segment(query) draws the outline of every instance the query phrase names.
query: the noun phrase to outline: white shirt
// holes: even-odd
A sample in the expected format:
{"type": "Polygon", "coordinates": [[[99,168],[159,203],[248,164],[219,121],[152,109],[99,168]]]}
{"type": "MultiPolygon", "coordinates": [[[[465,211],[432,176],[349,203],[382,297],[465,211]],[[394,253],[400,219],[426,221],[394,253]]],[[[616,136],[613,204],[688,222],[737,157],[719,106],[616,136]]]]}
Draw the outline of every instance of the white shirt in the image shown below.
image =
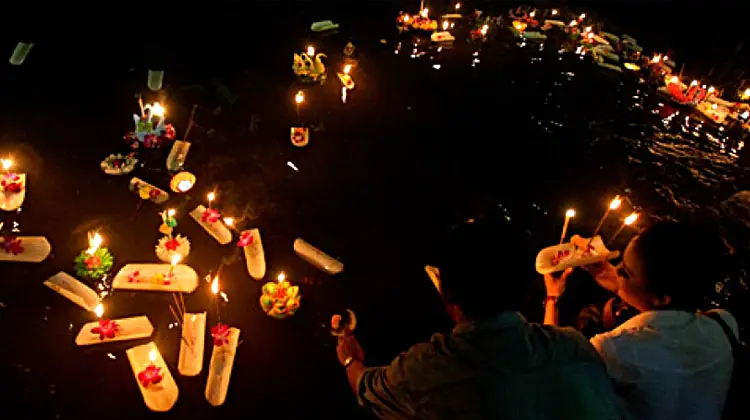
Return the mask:
{"type": "MultiPolygon", "coordinates": [[[[645,312],[635,316],[612,331],[592,337],[591,342],[601,355],[618,393],[623,399],[628,414],[634,419],[651,420],[720,420],[734,365],[731,346],[725,334],[717,322],[705,316],[681,311],[663,310],[645,312]]],[[[737,336],[738,328],[736,321],[726,310],[716,310],[737,336]]]]}

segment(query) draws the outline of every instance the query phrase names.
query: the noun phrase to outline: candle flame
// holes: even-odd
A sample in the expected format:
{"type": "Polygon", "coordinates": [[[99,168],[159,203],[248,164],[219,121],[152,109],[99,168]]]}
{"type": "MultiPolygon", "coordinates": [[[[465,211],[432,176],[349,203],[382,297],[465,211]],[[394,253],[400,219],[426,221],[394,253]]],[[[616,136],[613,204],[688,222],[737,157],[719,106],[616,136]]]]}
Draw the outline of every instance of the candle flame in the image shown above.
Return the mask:
{"type": "Polygon", "coordinates": [[[670,83],[677,84],[679,82],[679,78],[676,76],[672,76],[670,79],[670,83]]]}
{"type": "Polygon", "coordinates": [[[584,31],[585,32],[587,33],[591,31],[593,29],[591,28],[593,27],[589,26],[585,28],[584,31]]]}
{"type": "Polygon", "coordinates": [[[210,192],[207,196],[208,201],[210,202],[214,200],[216,196],[217,195],[213,192],[210,192]]]}
{"type": "Polygon", "coordinates": [[[566,211],[566,217],[569,218],[575,217],[576,213],[576,211],[575,210],[571,208],[566,211]]]}
{"type": "Polygon", "coordinates": [[[713,93],[715,90],[716,89],[712,86],[708,88],[708,93],[713,93]]]}
{"type": "Polygon", "coordinates": [[[569,26],[571,26],[572,27],[577,25],[579,23],[575,20],[571,20],[571,23],[570,21],[569,26]]]}
{"type": "Polygon", "coordinates": [[[586,15],[585,13],[582,13],[579,18],[580,19],[585,19],[586,15]]]}
{"type": "Polygon", "coordinates": [[[669,58],[666,54],[663,59],[665,62],[669,60],[669,58]]]}
{"type": "Polygon", "coordinates": [[[692,86],[696,86],[700,83],[696,80],[693,80],[690,85],[692,88],[692,86]]]}
{"type": "Polygon", "coordinates": [[[307,54],[308,56],[312,56],[315,55],[315,48],[312,46],[308,46],[307,49],[307,54]]]}
{"type": "Polygon", "coordinates": [[[178,183],[178,184],[177,188],[182,192],[186,192],[191,189],[193,185],[191,181],[187,180],[183,180],[178,183]]]}
{"type": "Polygon", "coordinates": [[[443,21],[442,25],[443,29],[443,30],[447,30],[449,26],[450,23],[447,21],[443,21]]]}
{"type": "Polygon", "coordinates": [[[181,260],[182,259],[182,255],[176,253],[172,256],[171,261],[171,265],[174,266],[178,264],[181,260]]]}
{"type": "Polygon", "coordinates": [[[301,90],[299,91],[298,91],[295,97],[295,102],[298,104],[300,104],[304,102],[304,94],[301,90]]]}
{"type": "Polygon", "coordinates": [[[167,216],[170,217],[174,217],[176,213],[177,212],[173,209],[169,209],[168,211],[167,209],[167,216]]]}
{"type": "Polygon", "coordinates": [[[662,57],[661,54],[657,54],[659,55],[656,55],[652,58],[651,63],[658,63],[660,62],[662,57]]]}
{"type": "Polygon", "coordinates": [[[156,361],[157,357],[157,353],[156,349],[152,349],[149,353],[149,361],[153,363],[154,362],[156,361]]]}
{"type": "Polygon", "coordinates": [[[551,13],[552,15],[556,15],[558,14],[558,10],[557,9],[553,9],[551,13]]]}
{"type": "Polygon", "coordinates": [[[103,241],[103,239],[99,234],[97,231],[92,237],[90,233],[89,236],[89,243],[90,247],[89,248],[86,252],[90,255],[94,255],[96,251],[101,245],[103,241]]]}
{"type": "Polygon", "coordinates": [[[404,22],[408,22],[410,18],[411,17],[407,14],[403,16],[405,17],[403,18],[404,22]]]}
{"type": "Polygon", "coordinates": [[[282,283],[281,282],[285,281],[286,277],[286,275],[283,271],[279,273],[277,277],[278,282],[282,283]]]}
{"type": "Polygon", "coordinates": [[[611,211],[612,210],[615,210],[619,208],[622,202],[619,195],[617,195],[611,202],[609,207],[611,211]]]}
{"type": "Polygon", "coordinates": [[[750,97],[750,88],[748,88],[744,91],[743,96],[748,97],[750,97]]]}
{"type": "Polygon", "coordinates": [[[214,278],[211,285],[211,291],[214,295],[218,294],[219,290],[219,277],[218,275],[214,277],[214,278]]]}
{"type": "Polygon", "coordinates": [[[587,35],[589,39],[593,39],[594,38],[594,34],[592,33],[588,33],[588,35],[587,35]]]}
{"type": "Polygon", "coordinates": [[[98,318],[101,318],[104,312],[104,308],[102,304],[100,303],[98,303],[95,308],[94,311],[94,312],[98,318]]]}
{"type": "Polygon", "coordinates": [[[2,159],[0,161],[4,170],[7,171],[13,166],[13,162],[12,159],[2,159]]]}
{"type": "Polygon", "coordinates": [[[234,222],[234,218],[232,217],[225,217],[224,219],[223,217],[223,222],[228,226],[230,227],[233,226],[234,222]]]}
{"type": "Polygon", "coordinates": [[[483,28],[482,26],[481,31],[482,35],[486,35],[489,28],[489,26],[487,25],[483,25],[483,28]]]}
{"type": "Polygon", "coordinates": [[[629,226],[633,224],[638,218],[638,214],[637,213],[633,213],[631,214],[625,218],[624,223],[625,225],[629,226]]]}
{"type": "Polygon", "coordinates": [[[423,18],[427,18],[428,16],[429,9],[427,8],[425,8],[421,10],[420,14],[423,18]]]}
{"type": "Polygon", "coordinates": [[[528,15],[532,18],[535,17],[535,11],[533,11],[528,15]]]}
{"type": "Polygon", "coordinates": [[[163,117],[165,113],[165,109],[160,103],[156,102],[152,104],[150,109],[151,109],[152,114],[158,117],[163,117]]]}
{"type": "Polygon", "coordinates": [[[348,75],[350,73],[352,66],[351,64],[348,64],[344,66],[343,72],[348,75]]]}
{"type": "Polygon", "coordinates": [[[459,3],[458,1],[455,6],[456,11],[457,10],[460,9],[461,5],[460,1],[459,3]]]}

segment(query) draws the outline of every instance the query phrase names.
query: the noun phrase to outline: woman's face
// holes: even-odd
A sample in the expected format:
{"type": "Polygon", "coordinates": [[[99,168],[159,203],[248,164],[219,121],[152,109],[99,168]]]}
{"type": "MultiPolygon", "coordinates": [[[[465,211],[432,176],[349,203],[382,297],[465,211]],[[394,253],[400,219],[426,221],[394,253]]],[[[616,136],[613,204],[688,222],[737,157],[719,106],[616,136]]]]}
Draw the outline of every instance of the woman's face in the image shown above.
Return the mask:
{"type": "Polygon", "coordinates": [[[646,280],[643,274],[643,269],[642,258],[636,250],[638,238],[636,236],[628,245],[624,252],[621,263],[616,266],[618,287],[618,294],[625,302],[641,311],[654,310],[669,303],[669,297],[660,297],[654,295],[648,291],[646,280]]]}

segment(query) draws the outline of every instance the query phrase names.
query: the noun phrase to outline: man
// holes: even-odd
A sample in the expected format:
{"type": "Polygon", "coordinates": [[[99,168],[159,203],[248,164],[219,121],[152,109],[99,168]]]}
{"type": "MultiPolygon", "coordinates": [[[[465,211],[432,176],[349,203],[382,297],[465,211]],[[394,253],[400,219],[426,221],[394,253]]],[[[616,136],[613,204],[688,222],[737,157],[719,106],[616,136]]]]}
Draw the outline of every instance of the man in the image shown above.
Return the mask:
{"type": "MultiPolygon", "coordinates": [[[[697,312],[713,286],[724,278],[725,245],[719,236],[697,227],[683,223],[662,222],[648,228],[629,243],[623,255],[622,261],[616,268],[607,263],[587,268],[601,286],[613,292],[640,313],[611,331],[594,336],[591,341],[606,363],[608,372],[625,404],[628,412],[634,419],[683,420],[717,420],[721,418],[733,368],[733,358],[730,344],[720,325],[714,320],[697,312]]],[[[568,270],[559,278],[544,276],[547,293],[545,323],[555,323],[557,298],[564,292],[567,277],[572,270],[568,270]]],[[[719,314],[737,336],[737,323],[727,311],[717,310],[719,314]]]]}
{"type": "Polygon", "coordinates": [[[468,223],[458,228],[444,252],[436,282],[447,311],[457,325],[451,332],[433,335],[429,342],[417,344],[394,360],[389,366],[366,367],[362,348],[351,334],[340,340],[337,350],[339,360],[345,368],[349,382],[361,405],[382,418],[458,419],[550,419],[601,420],[621,418],[614,392],[605,373],[605,368],[594,348],[576,330],[528,323],[518,311],[533,277],[533,268],[527,234],[513,228],[503,220],[503,224],[490,226],[485,222],[468,223]]]}

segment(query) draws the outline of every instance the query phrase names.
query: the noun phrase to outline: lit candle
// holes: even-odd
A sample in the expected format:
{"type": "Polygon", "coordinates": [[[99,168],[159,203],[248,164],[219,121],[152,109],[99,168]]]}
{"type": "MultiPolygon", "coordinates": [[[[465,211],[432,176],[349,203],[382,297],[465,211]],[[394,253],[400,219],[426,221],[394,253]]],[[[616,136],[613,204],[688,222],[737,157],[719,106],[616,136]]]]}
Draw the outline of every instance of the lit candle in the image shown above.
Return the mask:
{"type": "Polygon", "coordinates": [[[533,18],[534,16],[535,18],[535,11],[532,11],[529,15],[529,17],[533,18]]]}
{"type": "Polygon", "coordinates": [[[149,361],[152,366],[153,366],[157,358],[157,351],[154,349],[152,349],[149,353],[149,361]]]}
{"type": "Polygon", "coordinates": [[[315,48],[312,46],[308,46],[307,49],[307,55],[310,56],[314,56],[315,54],[315,48]]]}
{"type": "Polygon", "coordinates": [[[101,318],[104,312],[104,308],[102,304],[100,303],[98,303],[95,308],[94,311],[94,312],[98,318],[101,318]]]}
{"type": "Polygon", "coordinates": [[[672,76],[670,79],[670,83],[675,84],[677,84],[679,82],[679,78],[676,76],[672,76]]]}
{"type": "Polygon", "coordinates": [[[220,321],[219,303],[218,302],[217,296],[219,292],[219,277],[218,272],[217,274],[214,278],[211,285],[211,291],[213,298],[216,310],[217,320],[220,321]]]}
{"type": "Polygon", "coordinates": [[[347,89],[345,86],[341,88],[343,89],[342,90],[341,99],[343,103],[346,103],[347,99],[347,89]]]}
{"type": "Polygon", "coordinates": [[[300,104],[302,104],[303,103],[305,99],[304,94],[302,90],[299,90],[295,96],[296,110],[298,121],[299,122],[301,118],[300,115],[300,104]]]}
{"type": "Polygon", "coordinates": [[[638,219],[638,215],[637,213],[633,213],[631,214],[625,218],[623,223],[620,227],[610,239],[609,241],[610,243],[623,231],[626,226],[630,226],[638,219]]]}
{"type": "Polygon", "coordinates": [[[591,28],[593,27],[589,26],[585,28],[584,31],[585,32],[587,33],[591,31],[593,29],[591,28]]]}
{"type": "Polygon", "coordinates": [[[277,281],[281,284],[282,283],[286,280],[286,276],[284,272],[283,271],[279,273],[277,277],[277,281]]]}
{"type": "Polygon", "coordinates": [[[234,222],[234,218],[230,217],[225,217],[224,219],[223,217],[223,222],[229,227],[233,227],[234,222]]]}
{"type": "Polygon", "coordinates": [[[207,196],[208,203],[208,207],[210,210],[212,203],[212,202],[215,198],[216,194],[214,192],[210,192],[207,196]]]}
{"type": "Polygon", "coordinates": [[[481,31],[482,35],[486,35],[488,31],[489,27],[488,25],[483,25],[483,28],[482,26],[481,31]]]}
{"type": "Polygon", "coordinates": [[[141,113],[141,118],[145,118],[145,111],[142,98],[140,95],[138,101],[141,113]]]}
{"type": "Polygon", "coordinates": [[[696,86],[700,83],[696,80],[693,80],[690,84],[691,87],[696,86]]]}
{"type": "Polygon", "coordinates": [[[164,122],[165,108],[159,103],[157,102],[151,105],[151,115],[159,117],[159,124],[161,124],[164,122]]]}
{"type": "Polygon", "coordinates": [[[581,19],[585,19],[586,15],[585,13],[582,13],[579,18],[579,19],[583,20],[581,19]]]}
{"type": "Polygon", "coordinates": [[[12,159],[2,159],[0,161],[2,165],[3,169],[6,173],[10,171],[8,170],[13,166],[13,162],[12,159]]]}
{"type": "Polygon", "coordinates": [[[455,9],[458,10],[461,8],[461,3],[459,2],[457,2],[455,6],[455,9]]]}
{"type": "Polygon", "coordinates": [[[554,9],[553,9],[551,13],[553,16],[558,14],[558,10],[554,9]]]}
{"type": "Polygon", "coordinates": [[[403,18],[404,22],[408,22],[410,18],[411,17],[407,14],[403,16],[405,17],[403,18]]]}
{"type": "Polygon", "coordinates": [[[605,212],[603,216],[596,227],[592,235],[592,239],[597,235],[603,224],[606,219],[612,210],[616,210],[619,208],[622,202],[619,195],[616,195],[610,203],[609,207],[605,212]]]}
{"type": "Polygon", "coordinates": [[[575,217],[576,213],[574,209],[568,209],[565,215],[565,219],[560,240],[560,244],[562,244],[563,243],[566,236],[567,231],[569,223],[571,218],[575,217]]]}
{"type": "Polygon", "coordinates": [[[178,182],[178,189],[182,192],[186,192],[190,190],[191,189],[193,185],[191,181],[187,180],[183,180],[178,182]]]}
{"type": "Polygon", "coordinates": [[[98,234],[100,233],[95,233],[92,238],[91,234],[89,234],[89,248],[86,252],[90,255],[94,255],[96,251],[101,245],[103,241],[103,238],[98,234]]]}
{"type": "Polygon", "coordinates": [[[447,30],[449,26],[449,22],[447,21],[443,21],[442,26],[443,30],[447,30]]]}
{"type": "Polygon", "coordinates": [[[343,70],[344,74],[349,75],[349,74],[351,70],[352,66],[351,64],[348,64],[344,66],[343,70]]]}
{"type": "Polygon", "coordinates": [[[170,268],[167,275],[168,278],[172,278],[174,275],[174,269],[177,264],[181,261],[182,257],[180,254],[176,253],[171,258],[170,268]]]}
{"type": "Polygon", "coordinates": [[[429,9],[427,8],[425,8],[421,10],[420,14],[423,18],[427,18],[428,16],[429,9]]]}

